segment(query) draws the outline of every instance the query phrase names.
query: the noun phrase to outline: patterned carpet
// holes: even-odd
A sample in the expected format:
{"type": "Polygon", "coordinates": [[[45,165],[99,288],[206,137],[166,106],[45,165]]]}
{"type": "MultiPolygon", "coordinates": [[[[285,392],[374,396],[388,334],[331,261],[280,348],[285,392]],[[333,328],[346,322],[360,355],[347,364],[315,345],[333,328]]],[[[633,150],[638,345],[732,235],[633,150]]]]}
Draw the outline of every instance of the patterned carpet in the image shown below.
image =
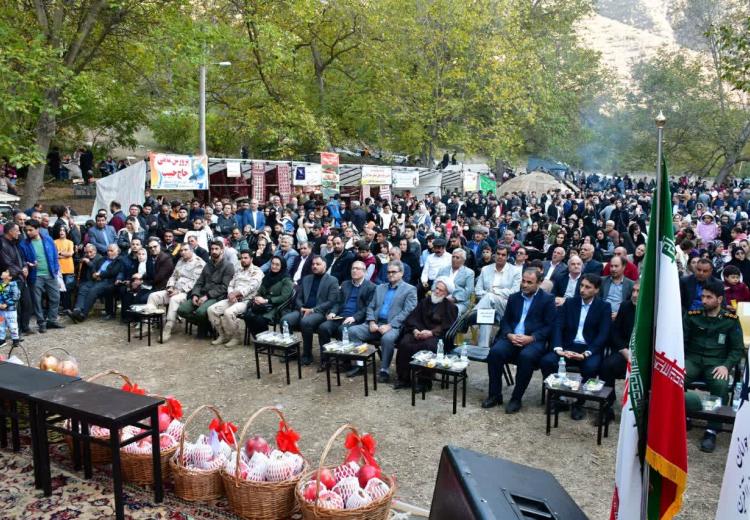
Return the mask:
{"type": "MultiPolygon", "coordinates": [[[[102,519],[114,517],[114,499],[112,494],[111,475],[109,466],[95,468],[92,480],[83,479],[83,471],[77,472],[73,470],[66,446],[59,444],[51,446],[50,453],[52,464],[52,482],[53,492],[50,497],[44,497],[41,491],[34,488],[31,450],[26,441],[20,453],[13,453],[10,449],[0,450],[0,520],[43,520],[102,519]]],[[[165,487],[165,498],[163,503],[154,505],[152,490],[126,484],[124,490],[126,499],[125,514],[127,519],[150,520],[240,520],[237,516],[232,514],[225,499],[209,504],[195,504],[181,501],[172,494],[168,483],[165,487]]]]}

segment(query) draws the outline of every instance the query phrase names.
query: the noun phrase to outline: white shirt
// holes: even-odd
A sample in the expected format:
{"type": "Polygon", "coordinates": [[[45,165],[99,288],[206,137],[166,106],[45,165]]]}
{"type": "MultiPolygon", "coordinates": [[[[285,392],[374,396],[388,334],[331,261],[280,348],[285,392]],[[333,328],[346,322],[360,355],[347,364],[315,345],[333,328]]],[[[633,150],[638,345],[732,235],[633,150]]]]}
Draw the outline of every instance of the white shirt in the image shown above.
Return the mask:
{"type": "Polygon", "coordinates": [[[550,263],[550,266],[548,271],[544,278],[544,280],[550,280],[555,272],[556,272],[556,267],[561,264],[558,262],[559,263],[555,264],[550,263]]]}
{"type": "Polygon", "coordinates": [[[571,298],[575,296],[575,292],[576,286],[581,275],[580,273],[575,277],[571,274],[569,275],[568,282],[564,296],[566,298],[571,298]]]}
{"type": "Polygon", "coordinates": [[[296,271],[293,277],[293,280],[295,284],[299,281],[302,275],[302,271],[303,271],[306,260],[307,257],[300,257],[300,262],[296,271]]]}
{"type": "Polygon", "coordinates": [[[451,255],[444,251],[441,257],[433,253],[428,256],[422,271],[421,280],[424,284],[430,280],[435,280],[439,271],[443,268],[447,267],[451,267],[451,255]]]}

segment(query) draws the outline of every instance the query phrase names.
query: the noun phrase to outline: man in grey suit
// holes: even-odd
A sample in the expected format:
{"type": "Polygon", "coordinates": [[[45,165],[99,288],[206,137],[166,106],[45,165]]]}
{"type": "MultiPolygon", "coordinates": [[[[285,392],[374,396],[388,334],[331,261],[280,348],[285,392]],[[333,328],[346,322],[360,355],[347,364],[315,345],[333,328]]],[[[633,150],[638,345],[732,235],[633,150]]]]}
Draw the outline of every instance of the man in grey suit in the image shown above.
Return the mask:
{"type": "Polygon", "coordinates": [[[630,300],[632,292],[635,282],[624,276],[625,267],[623,258],[617,256],[613,256],[609,263],[610,269],[610,275],[601,278],[601,286],[599,294],[602,300],[610,303],[612,310],[612,318],[615,318],[621,304],[626,301],[630,300]]]}
{"type": "MultiPolygon", "coordinates": [[[[403,282],[403,264],[395,259],[387,264],[389,283],[377,286],[374,296],[367,309],[365,323],[352,327],[349,332],[350,340],[356,342],[365,342],[379,339],[382,353],[381,366],[378,381],[386,383],[390,380],[389,369],[393,355],[395,343],[399,336],[401,325],[409,314],[417,306],[417,293],[415,287],[403,282]]],[[[347,375],[355,375],[361,371],[359,366],[347,375]]]]}
{"type": "Polygon", "coordinates": [[[106,256],[108,245],[117,243],[117,238],[116,233],[113,227],[106,224],[106,215],[97,215],[95,226],[89,229],[88,234],[88,242],[95,246],[98,254],[106,256]]]}
{"type": "Polygon", "coordinates": [[[455,248],[451,255],[451,266],[442,268],[438,273],[437,278],[443,276],[451,280],[454,286],[454,290],[452,294],[446,298],[458,307],[458,315],[460,316],[467,310],[470,296],[474,289],[475,276],[473,271],[465,267],[466,257],[466,251],[461,248],[455,248]]]}
{"type": "Polygon", "coordinates": [[[326,316],[334,305],[339,299],[339,288],[338,281],[326,272],[326,262],[321,256],[315,256],[312,261],[312,274],[303,277],[295,298],[295,310],[285,314],[282,318],[282,324],[285,320],[291,328],[298,328],[302,331],[303,345],[303,351],[301,361],[303,365],[309,365],[313,362],[312,351],[313,335],[321,323],[326,320],[326,316]]]}
{"type": "Polygon", "coordinates": [[[367,309],[374,296],[376,285],[365,278],[366,268],[364,262],[358,260],[352,263],[351,272],[351,280],[345,280],[341,286],[340,298],[334,305],[326,316],[327,320],[318,327],[318,338],[321,351],[321,360],[319,371],[323,371],[325,367],[323,360],[323,346],[331,341],[335,337],[340,337],[343,328],[355,326],[364,322],[367,309]]]}

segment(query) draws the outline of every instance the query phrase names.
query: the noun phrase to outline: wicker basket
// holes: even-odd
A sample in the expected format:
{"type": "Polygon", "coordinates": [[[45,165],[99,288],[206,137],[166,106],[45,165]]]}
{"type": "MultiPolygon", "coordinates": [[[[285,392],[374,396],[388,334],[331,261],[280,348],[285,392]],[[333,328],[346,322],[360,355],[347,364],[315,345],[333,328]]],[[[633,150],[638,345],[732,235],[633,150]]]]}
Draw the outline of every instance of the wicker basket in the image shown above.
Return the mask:
{"type": "Polygon", "coordinates": [[[264,407],[255,412],[249,419],[242,430],[239,440],[235,445],[238,455],[236,459],[237,463],[234,475],[230,475],[222,468],[221,475],[228,500],[232,511],[244,518],[251,520],[273,520],[289,518],[296,511],[296,502],[294,492],[300,478],[307,470],[307,462],[299,474],[287,480],[280,482],[260,482],[241,480],[239,471],[241,458],[239,454],[246,434],[253,421],[262,413],[268,411],[275,412],[286,425],[286,420],[282,412],[277,407],[264,407]]]}
{"type": "MultiPolygon", "coordinates": [[[[111,453],[111,449],[108,445],[104,445],[98,442],[90,442],[91,460],[92,464],[101,465],[111,463],[112,459],[111,453]]],[[[117,376],[127,384],[133,385],[132,384],[131,380],[125,375],[115,370],[108,370],[90,377],[85,381],[89,382],[93,382],[104,377],[111,375],[117,376]]],[[[73,453],[73,438],[69,435],[65,435],[65,441],[71,454],[73,453]]],[[[109,437],[103,437],[99,439],[103,441],[108,441],[109,437]]]]}
{"type": "Polygon", "coordinates": [[[170,471],[174,481],[176,495],[180,498],[187,501],[207,501],[214,500],[224,495],[224,487],[220,473],[221,467],[215,470],[189,469],[185,467],[183,446],[185,441],[187,428],[195,415],[203,409],[210,409],[221,423],[223,420],[217,408],[209,405],[204,405],[195,410],[185,421],[180,437],[178,453],[169,460],[170,471]]]}
{"type": "MultiPolygon", "coordinates": [[[[120,456],[123,479],[127,482],[144,486],[153,484],[153,462],[152,453],[138,454],[129,453],[120,449],[120,456]]],[[[169,471],[169,461],[177,450],[178,446],[176,445],[165,450],[160,450],[160,460],[162,481],[164,482],[170,474],[169,471]]],[[[151,397],[165,399],[164,397],[152,394],[151,397]]],[[[157,430],[159,425],[156,425],[157,430]]]]}
{"type": "MultiPolygon", "coordinates": [[[[77,360],[64,348],[60,347],[52,347],[44,352],[40,357],[38,364],[39,368],[41,368],[41,364],[43,360],[46,356],[50,354],[54,351],[60,351],[65,354],[64,358],[60,359],[61,362],[66,361],[72,361],[76,363],[76,366],[78,366],[77,360]]],[[[75,374],[76,378],[79,374],[75,374]]]]}
{"type": "Polygon", "coordinates": [[[353,425],[345,424],[338,429],[329,440],[322,454],[317,471],[311,471],[305,474],[295,489],[296,497],[304,520],[384,520],[389,519],[392,501],[395,491],[395,481],[391,478],[384,475],[380,477],[389,487],[389,493],[363,507],[356,509],[330,509],[319,507],[317,503],[317,496],[320,492],[320,486],[317,486],[316,495],[316,500],[312,503],[307,502],[302,495],[304,485],[325,467],[333,471],[335,467],[325,466],[324,462],[335,441],[340,434],[348,430],[359,436],[357,429],[353,425]]]}

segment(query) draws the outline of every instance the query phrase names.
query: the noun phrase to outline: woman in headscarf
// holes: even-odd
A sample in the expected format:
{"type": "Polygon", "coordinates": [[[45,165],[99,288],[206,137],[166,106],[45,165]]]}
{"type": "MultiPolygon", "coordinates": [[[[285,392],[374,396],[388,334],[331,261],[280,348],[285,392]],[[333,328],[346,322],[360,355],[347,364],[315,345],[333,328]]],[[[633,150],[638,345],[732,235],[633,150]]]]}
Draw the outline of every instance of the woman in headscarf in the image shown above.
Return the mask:
{"type": "Polygon", "coordinates": [[[271,259],[270,270],[263,278],[257,295],[251,299],[243,317],[247,328],[253,336],[268,330],[269,325],[278,322],[284,304],[291,298],[293,291],[293,282],[287,271],[287,264],[283,257],[276,256],[271,259]]]}
{"type": "Polygon", "coordinates": [[[734,245],[732,248],[732,259],[725,265],[732,265],[738,268],[742,277],[742,281],[746,283],[750,280],[750,260],[748,260],[746,251],[740,246],[734,245]]]}
{"type": "MultiPolygon", "coordinates": [[[[448,276],[443,276],[435,279],[430,297],[422,299],[407,317],[402,326],[402,336],[398,343],[398,350],[396,360],[397,380],[394,385],[394,389],[406,388],[411,386],[410,375],[410,363],[413,355],[420,350],[428,350],[436,353],[438,341],[442,340],[458,316],[458,309],[455,304],[445,299],[453,293],[454,285],[448,276]]],[[[430,387],[430,383],[421,382],[418,391],[422,391],[423,386],[425,390],[430,387]]],[[[450,345],[445,345],[446,351],[450,349],[450,345]]]]}

